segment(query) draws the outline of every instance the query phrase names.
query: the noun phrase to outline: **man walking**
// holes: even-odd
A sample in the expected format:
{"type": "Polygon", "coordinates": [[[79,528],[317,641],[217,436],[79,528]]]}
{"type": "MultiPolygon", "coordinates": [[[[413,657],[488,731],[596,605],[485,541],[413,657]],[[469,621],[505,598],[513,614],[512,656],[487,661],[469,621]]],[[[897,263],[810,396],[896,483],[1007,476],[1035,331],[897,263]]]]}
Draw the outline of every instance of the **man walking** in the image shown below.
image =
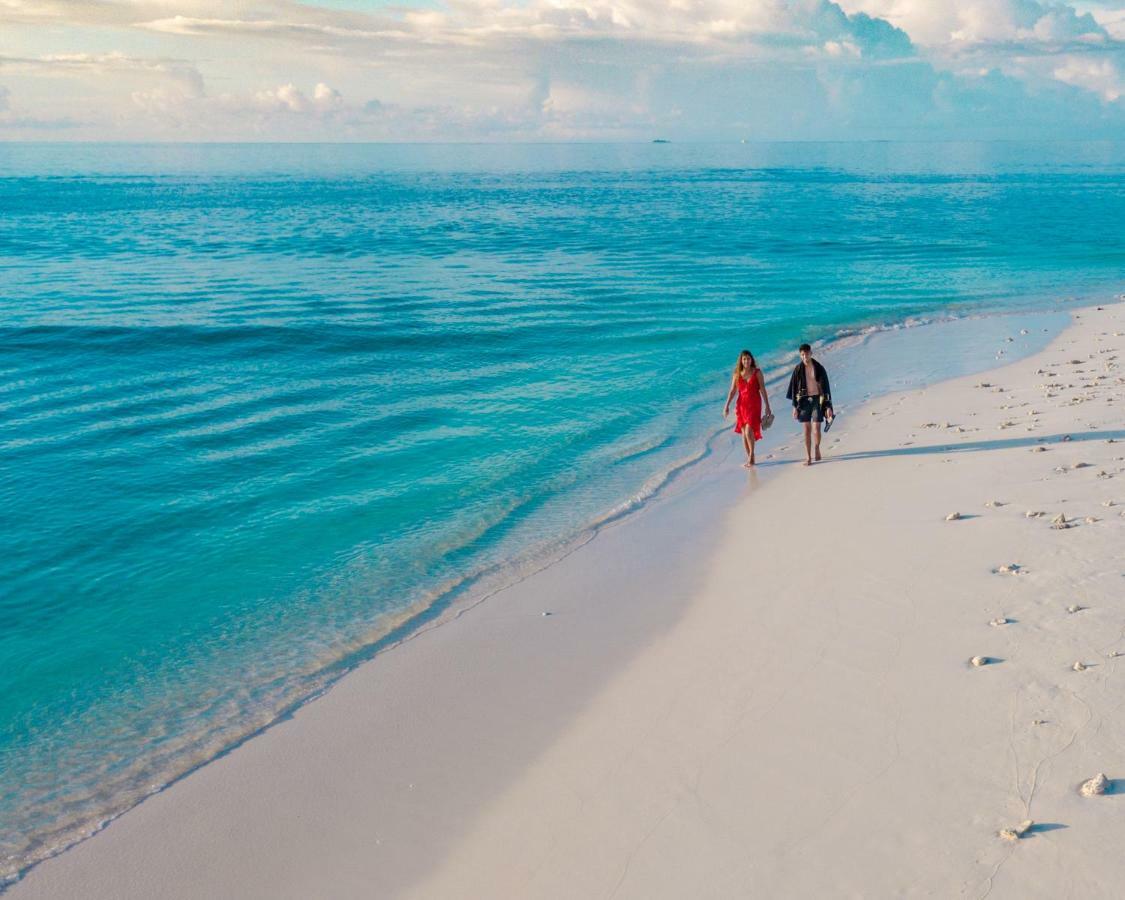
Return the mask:
{"type": "Polygon", "coordinates": [[[786,395],[793,403],[793,417],[803,425],[806,454],[806,467],[821,459],[821,422],[827,418],[829,428],[834,416],[831,399],[829,379],[826,370],[819,362],[812,358],[810,345],[806,343],[799,347],[800,361],[793,371],[786,395]]]}

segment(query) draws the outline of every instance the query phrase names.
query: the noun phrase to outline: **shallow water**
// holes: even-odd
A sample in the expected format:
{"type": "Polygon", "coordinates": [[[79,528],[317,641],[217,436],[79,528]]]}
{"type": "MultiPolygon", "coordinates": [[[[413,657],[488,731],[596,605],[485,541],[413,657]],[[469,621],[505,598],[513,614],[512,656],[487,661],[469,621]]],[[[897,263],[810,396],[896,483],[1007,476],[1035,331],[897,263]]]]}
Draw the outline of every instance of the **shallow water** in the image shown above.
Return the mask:
{"type": "MultiPolygon", "coordinates": [[[[670,469],[698,455],[717,426],[730,367],[743,345],[776,367],[797,342],[888,323],[1006,309],[1053,309],[1118,293],[1125,264],[1125,148],[1112,144],[615,145],[523,147],[5,145],[0,145],[0,348],[0,861],[0,879],[65,844],[316,691],[392,624],[488,574],[572,540],[609,511],[643,501],[670,469]]],[[[858,399],[843,359],[836,390],[858,399]]],[[[911,360],[925,378],[944,372],[941,362],[911,360]]]]}

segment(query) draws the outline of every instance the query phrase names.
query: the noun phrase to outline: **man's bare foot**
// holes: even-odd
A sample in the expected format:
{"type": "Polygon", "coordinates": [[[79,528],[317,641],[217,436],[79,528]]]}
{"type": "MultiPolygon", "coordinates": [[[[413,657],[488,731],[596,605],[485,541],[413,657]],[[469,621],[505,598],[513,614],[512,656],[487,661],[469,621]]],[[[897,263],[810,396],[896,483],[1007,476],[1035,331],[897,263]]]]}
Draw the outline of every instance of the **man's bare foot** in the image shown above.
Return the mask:
{"type": "Polygon", "coordinates": [[[819,448],[815,451],[815,460],[817,461],[821,461],[822,457],[819,448]]]}

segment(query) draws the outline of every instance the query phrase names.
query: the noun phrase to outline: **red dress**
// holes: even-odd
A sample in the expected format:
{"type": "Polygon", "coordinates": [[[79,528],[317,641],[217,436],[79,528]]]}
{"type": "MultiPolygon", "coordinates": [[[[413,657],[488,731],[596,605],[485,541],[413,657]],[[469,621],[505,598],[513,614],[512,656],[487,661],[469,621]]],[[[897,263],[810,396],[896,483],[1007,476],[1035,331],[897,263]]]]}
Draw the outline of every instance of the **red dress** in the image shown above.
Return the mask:
{"type": "Polygon", "coordinates": [[[755,367],[748,381],[738,376],[738,396],[736,408],[736,424],[734,430],[741,434],[745,425],[749,423],[754,440],[762,440],[761,421],[761,395],[758,380],[758,371],[755,367]]]}

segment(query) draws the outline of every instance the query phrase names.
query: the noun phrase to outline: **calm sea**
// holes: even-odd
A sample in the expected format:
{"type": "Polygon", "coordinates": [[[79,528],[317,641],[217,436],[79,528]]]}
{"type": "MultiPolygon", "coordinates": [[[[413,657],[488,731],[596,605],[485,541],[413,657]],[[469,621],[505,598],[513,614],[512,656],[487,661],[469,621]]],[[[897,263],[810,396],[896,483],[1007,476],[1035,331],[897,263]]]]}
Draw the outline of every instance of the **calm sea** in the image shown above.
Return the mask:
{"type": "Polygon", "coordinates": [[[825,339],[849,329],[994,309],[1052,309],[1068,298],[1105,299],[1120,291],[1125,264],[1125,146],[1108,144],[877,144],[481,146],[0,145],[0,881],[66,844],[317,692],[388,634],[576,538],[601,517],[642,502],[672,469],[697,456],[716,427],[729,371],[742,346],[775,364],[800,339],[825,339]]]}

